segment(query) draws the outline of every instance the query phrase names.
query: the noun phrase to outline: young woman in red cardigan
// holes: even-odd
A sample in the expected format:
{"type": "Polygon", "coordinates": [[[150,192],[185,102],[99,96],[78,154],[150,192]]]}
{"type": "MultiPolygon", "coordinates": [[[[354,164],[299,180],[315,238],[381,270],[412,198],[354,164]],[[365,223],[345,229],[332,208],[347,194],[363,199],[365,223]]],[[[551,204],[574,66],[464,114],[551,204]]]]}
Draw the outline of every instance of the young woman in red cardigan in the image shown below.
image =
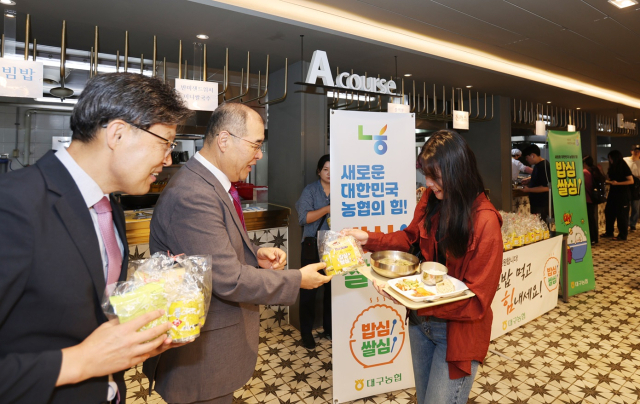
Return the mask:
{"type": "MultiPolygon", "coordinates": [[[[490,306],[496,292],[500,277],[503,252],[501,232],[502,218],[485,195],[483,181],[478,171],[475,156],[463,138],[453,130],[440,130],[433,135],[420,151],[419,162],[426,180],[427,188],[416,208],[411,224],[403,230],[388,234],[372,233],[354,229],[343,231],[359,239],[368,251],[393,250],[408,251],[414,243],[418,243],[425,261],[438,261],[448,267],[448,274],[465,283],[476,296],[472,298],[416,311],[410,311],[409,317],[410,325],[409,330],[418,404],[434,403],[451,404],[466,403],[479,365],[484,359],[488,350],[493,316],[490,306]]],[[[379,284],[375,288],[388,297],[379,284]]]]}

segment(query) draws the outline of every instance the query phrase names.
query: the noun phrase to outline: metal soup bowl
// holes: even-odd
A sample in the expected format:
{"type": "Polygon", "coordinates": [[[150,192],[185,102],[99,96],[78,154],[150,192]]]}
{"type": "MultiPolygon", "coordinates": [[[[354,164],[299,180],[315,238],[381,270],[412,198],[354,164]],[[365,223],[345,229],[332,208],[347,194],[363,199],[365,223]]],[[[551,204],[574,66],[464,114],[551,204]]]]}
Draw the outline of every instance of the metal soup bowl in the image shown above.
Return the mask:
{"type": "Polygon", "coordinates": [[[411,254],[399,251],[389,251],[379,251],[371,254],[370,259],[371,266],[374,271],[380,275],[389,278],[396,278],[411,275],[417,272],[419,267],[419,261],[417,257],[411,254]],[[412,263],[412,265],[387,265],[378,261],[385,258],[396,259],[403,259],[412,263]]]}

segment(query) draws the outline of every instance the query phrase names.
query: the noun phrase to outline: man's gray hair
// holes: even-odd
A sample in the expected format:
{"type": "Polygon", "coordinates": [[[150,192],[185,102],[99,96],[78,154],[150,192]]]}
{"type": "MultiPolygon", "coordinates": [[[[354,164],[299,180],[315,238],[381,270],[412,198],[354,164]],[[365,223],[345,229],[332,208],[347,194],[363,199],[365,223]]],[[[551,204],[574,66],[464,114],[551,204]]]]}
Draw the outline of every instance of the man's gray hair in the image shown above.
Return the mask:
{"type": "Polygon", "coordinates": [[[212,114],[205,133],[205,143],[209,143],[213,141],[214,137],[222,131],[227,131],[238,137],[243,137],[246,135],[247,127],[247,121],[251,112],[255,112],[251,108],[239,103],[226,103],[219,106],[212,114]]]}

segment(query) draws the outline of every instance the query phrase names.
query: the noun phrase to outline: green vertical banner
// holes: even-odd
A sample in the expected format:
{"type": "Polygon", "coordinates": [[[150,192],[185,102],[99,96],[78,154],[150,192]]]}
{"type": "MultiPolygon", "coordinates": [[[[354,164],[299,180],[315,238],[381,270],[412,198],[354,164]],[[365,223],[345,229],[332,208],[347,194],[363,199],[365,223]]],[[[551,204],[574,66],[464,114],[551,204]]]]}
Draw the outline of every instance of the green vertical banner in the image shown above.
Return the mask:
{"type": "Polygon", "coordinates": [[[595,279],[594,275],[586,200],[581,149],[580,132],[549,131],[548,136],[552,186],[552,193],[556,230],[568,234],[566,255],[568,264],[569,296],[595,289],[595,279]]]}

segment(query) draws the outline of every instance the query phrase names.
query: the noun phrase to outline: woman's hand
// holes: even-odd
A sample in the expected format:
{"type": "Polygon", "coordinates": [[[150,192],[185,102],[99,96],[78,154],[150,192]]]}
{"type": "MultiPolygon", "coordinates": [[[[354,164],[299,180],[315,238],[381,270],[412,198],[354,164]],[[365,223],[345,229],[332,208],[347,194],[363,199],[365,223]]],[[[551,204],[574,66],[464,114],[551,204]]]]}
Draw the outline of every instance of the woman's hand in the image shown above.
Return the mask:
{"type": "Polygon", "coordinates": [[[343,229],[340,233],[345,236],[352,236],[363,245],[365,245],[368,240],[368,233],[362,230],[358,229],[343,229]]]}
{"type": "Polygon", "coordinates": [[[387,283],[385,282],[378,282],[375,280],[373,280],[373,285],[377,292],[385,298],[389,299],[395,303],[401,305],[401,303],[387,293],[384,289],[385,288],[387,283]]]}

